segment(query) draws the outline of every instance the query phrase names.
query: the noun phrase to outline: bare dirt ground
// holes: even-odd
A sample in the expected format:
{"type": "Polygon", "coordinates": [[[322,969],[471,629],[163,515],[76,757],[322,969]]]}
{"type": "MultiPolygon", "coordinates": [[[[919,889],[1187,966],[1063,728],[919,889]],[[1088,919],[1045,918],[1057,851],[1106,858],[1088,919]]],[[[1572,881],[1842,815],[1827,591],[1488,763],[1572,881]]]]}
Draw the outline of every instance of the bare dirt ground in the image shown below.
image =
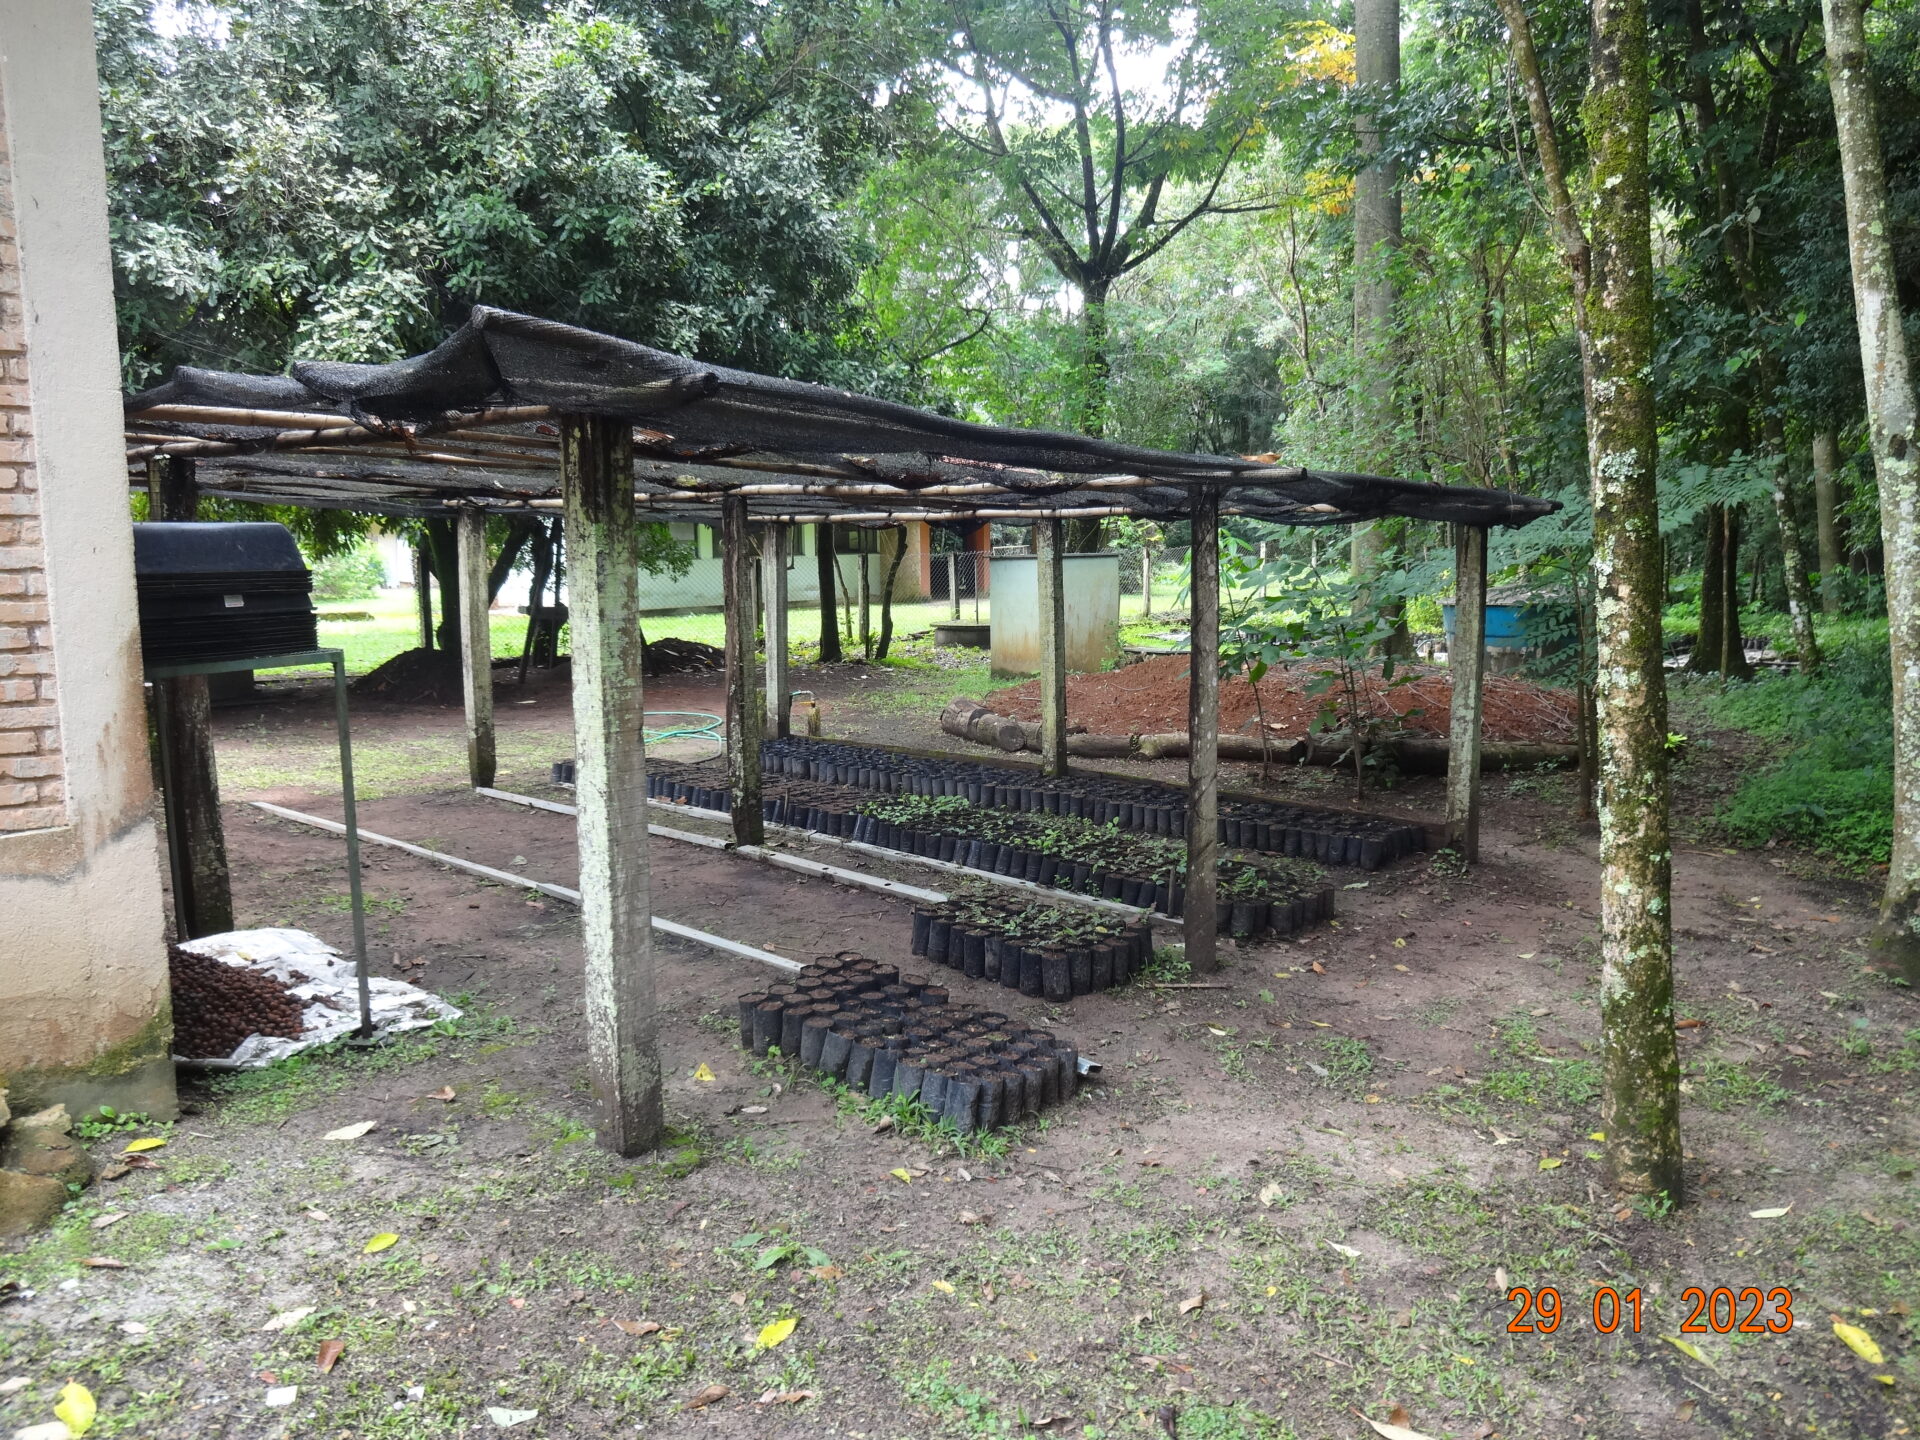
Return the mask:
{"type": "MultiPolygon", "coordinates": [[[[1690,1195],[1678,1212],[1617,1203],[1598,1186],[1596,864],[1563,775],[1491,777],[1484,862],[1470,875],[1425,856],[1368,877],[1342,870],[1338,927],[1233,955],[1221,989],[1112,991],[1055,1008],[956,977],[952,986],[1073,1036],[1106,1070],[1049,1119],[963,1153],[868,1123],[857,1106],[736,1048],[730,999],[766,973],[677,943],[656,949],[670,1143],[631,1161],[595,1149],[580,1027],[578,927],[568,907],[383,850],[366,853],[374,963],[457,999],[468,1015],[444,1033],[188,1088],[191,1114],[97,1140],[104,1161],[136,1134],[167,1133],[156,1167],[96,1185],[49,1234],[0,1257],[0,1275],[32,1293],[0,1306],[2,1424],[43,1422],[68,1378],[100,1397],[95,1436],[418,1437],[495,1434],[489,1412],[538,1412],[507,1432],[526,1436],[1009,1437],[1018,1435],[1359,1438],[1394,1412],[1431,1437],[1906,1436],[1920,1389],[1911,1307],[1920,1297],[1914,1098],[1920,1091],[1920,1012],[1862,961],[1870,892],[1790,853],[1727,853],[1702,820],[1748,759],[1738,742],[1696,730],[1676,785],[1685,816],[1675,900],[1690,1195]],[[1686,1332],[1689,1287],[1792,1291],[1786,1333],[1686,1332]],[[1509,1332],[1511,1288],[1553,1286],[1565,1315],[1553,1334],[1509,1332]],[[1598,1333],[1591,1306],[1600,1286],[1641,1297],[1641,1324],[1598,1333]],[[1834,1317],[1866,1329],[1886,1353],[1870,1365],[1835,1338],[1834,1317]],[[762,1327],[791,1317],[791,1336],[762,1349],[762,1327]],[[363,1119],[377,1127],[354,1142],[322,1136],[363,1119]],[[274,1385],[299,1387],[290,1407],[265,1405],[274,1385]]],[[[347,941],[340,841],[269,818],[242,802],[263,796],[332,815],[326,711],[312,700],[221,716],[229,836],[243,923],[295,925],[347,941]]],[[[576,875],[571,822],[464,793],[458,711],[406,711],[356,709],[368,828],[563,884],[576,875]]],[[[652,846],[657,913],[801,959],[843,948],[904,962],[908,912],[895,902],[659,839],[652,846]]],[[[829,734],[931,745],[940,698],[842,672],[813,682],[831,700],[829,734]]],[[[568,746],[564,692],[519,707],[502,687],[503,787],[533,791],[568,746]]],[[[1421,780],[1377,799],[1396,814],[1430,810],[1438,790],[1421,780]]],[[[1273,788],[1347,798],[1338,776],[1287,771],[1273,788]]],[[[688,683],[674,703],[712,710],[717,688],[688,683]]],[[[938,888],[941,880],[904,862],[888,873],[938,888]]]]}

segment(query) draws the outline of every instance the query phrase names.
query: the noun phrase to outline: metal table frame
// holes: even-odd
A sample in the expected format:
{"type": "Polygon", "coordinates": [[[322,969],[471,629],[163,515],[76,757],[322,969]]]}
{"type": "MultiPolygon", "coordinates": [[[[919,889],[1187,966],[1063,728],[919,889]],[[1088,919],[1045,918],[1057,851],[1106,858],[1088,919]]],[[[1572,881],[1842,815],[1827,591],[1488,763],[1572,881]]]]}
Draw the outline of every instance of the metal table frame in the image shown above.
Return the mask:
{"type": "MultiPolygon", "coordinates": [[[[349,884],[360,1017],[359,1035],[372,1035],[367,946],[343,650],[336,648],[317,648],[312,650],[214,661],[198,661],[144,666],[145,680],[152,681],[222,673],[327,665],[332,669],[348,863],[349,884]]],[[[169,812],[168,853],[176,893],[184,893],[182,871],[186,862],[177,829],[169,812]]],[[[173,795],[173,780],[167,760],[166,706],[155,707],[161,731],[162,783],[164,794],[173,795]]]]}

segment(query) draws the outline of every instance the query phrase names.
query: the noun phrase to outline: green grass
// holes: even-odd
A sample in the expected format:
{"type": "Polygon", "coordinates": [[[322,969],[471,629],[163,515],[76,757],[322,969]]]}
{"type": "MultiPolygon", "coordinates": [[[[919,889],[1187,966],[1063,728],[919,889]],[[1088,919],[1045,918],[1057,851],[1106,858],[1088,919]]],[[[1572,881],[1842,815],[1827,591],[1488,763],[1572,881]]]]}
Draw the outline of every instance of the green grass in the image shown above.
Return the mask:
{"type": "MultiPolygon", "coordinates": [[[[364,674],[418,644],[418,617],[411,591],[356,601],[318,602],[320,646],[343,649],[349,674],[364,674]],[[328,620],[328,613],[372,615],[367,620],[328,620]]],[[[646,615],[641,623],[649,640],[676,638],[722,647],[724,643],[724,617],[716,610],[646,615]]],[[[894,644],[950,619],[951,609],[946,601],[929,602],[898,602],[893,606],[894,644]]],[[[497,611],[489,616],[494,659],[518,658],[524,646],[527,616],[497,611]]],[[[817,604],[810,602],[789,606],[789,631],[797,654],[816,648],[820,623],[817,604]]],[[[322,666],[274,673],[292,675],[327,673],[322,666]]],[[[857,632],[850,640],[843,636],[849,658],[859,654],[857,632]]],[[[877,604],[871,614],[872,636],[877,641],[880,620],[877,604]]],[[[962,603],[962,622],[974,620],[971,600],[962,603]]],[[[982,623],[990,618],[990,605],[983,600],[980,612],[982,623]]]]}

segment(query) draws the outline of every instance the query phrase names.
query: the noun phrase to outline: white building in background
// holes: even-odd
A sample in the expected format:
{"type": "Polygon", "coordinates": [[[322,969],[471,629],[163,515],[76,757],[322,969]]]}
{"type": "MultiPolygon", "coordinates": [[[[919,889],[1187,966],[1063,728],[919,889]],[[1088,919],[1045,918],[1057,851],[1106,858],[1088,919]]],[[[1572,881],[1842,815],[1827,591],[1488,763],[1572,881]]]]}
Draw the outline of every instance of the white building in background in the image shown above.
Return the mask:
{"type": "MultiPolygon", "coordinates": [[[[639,584],[645,613],[718,610],[722,604],[723,582],[716,526],[674,522],[668,527],[674,538],[691,549],[694,559],[681,577],[643,572],[639,584]]],[[[869,585],[876,602],[901,532],[839,525],[836,529],[836,552],[844,595],[858,596],[860,565],[867,568],[869,585]]],[[[927,600],[935,591],[944,597],[944,573],[927,556],[932,529],[924,522],[911,522],[904,528],[909,548],[894,583],[895,601],[927,600]]],[[[795,605],[818,601],[817,525],[794,526],[788,581],[789,600],[795,605]]],[[[385,569],[389,587],[411,590],[414,583],[413,548],[400,536],[383,532],[375,538],[376,550],[385,569]]],[[[495,609],[515,610],[528,604],[532,571],[523,567],[509,576],[495,600],[495,609]]]]}

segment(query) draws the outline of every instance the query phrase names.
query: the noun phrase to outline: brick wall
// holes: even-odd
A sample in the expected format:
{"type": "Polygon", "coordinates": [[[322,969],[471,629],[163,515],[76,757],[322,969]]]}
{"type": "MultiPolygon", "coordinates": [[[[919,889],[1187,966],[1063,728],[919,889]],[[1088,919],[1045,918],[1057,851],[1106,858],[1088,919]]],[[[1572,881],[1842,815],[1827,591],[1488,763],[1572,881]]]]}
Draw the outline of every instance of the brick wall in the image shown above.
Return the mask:
{"type": "Polygon", "coordinates": [[[0,126],[0,834],[63,825],[66,809],[45,570],[21,298],[21,276],[15,233],[12,176],[0,126]]]}

